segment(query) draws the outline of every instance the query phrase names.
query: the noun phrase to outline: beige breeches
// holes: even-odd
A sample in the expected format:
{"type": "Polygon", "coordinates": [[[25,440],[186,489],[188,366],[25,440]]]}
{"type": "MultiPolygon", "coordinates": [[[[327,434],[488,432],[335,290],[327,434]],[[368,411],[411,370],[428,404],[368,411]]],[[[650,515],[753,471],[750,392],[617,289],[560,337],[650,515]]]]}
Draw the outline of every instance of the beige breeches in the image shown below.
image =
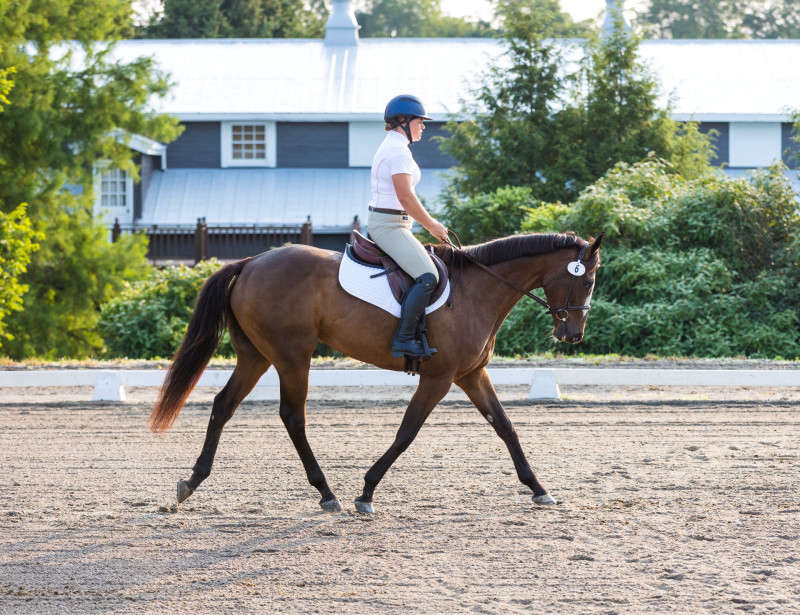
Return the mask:
{"type": "Polygon", "coordinates": [[[388,214],[370,211],[368,219],[368,232],[371,239],[385,252],[406,272],[415,280],[425,273],[432,273],[438,281],[438,271],[422,245],[411,233],[412,220],[407,216],[388,214]]]}

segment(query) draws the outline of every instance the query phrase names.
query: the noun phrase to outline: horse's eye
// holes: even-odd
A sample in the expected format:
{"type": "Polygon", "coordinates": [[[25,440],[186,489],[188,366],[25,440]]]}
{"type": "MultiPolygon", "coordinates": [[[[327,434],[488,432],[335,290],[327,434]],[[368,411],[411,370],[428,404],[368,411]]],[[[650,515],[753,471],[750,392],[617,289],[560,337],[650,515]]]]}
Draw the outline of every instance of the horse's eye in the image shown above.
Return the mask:
{"type": "Polygon", "coordinates": [[[590,288],[594,283],[594,279],[585,278],[584,276],[583,281],[583,283],[585,287],[590,288]]]}

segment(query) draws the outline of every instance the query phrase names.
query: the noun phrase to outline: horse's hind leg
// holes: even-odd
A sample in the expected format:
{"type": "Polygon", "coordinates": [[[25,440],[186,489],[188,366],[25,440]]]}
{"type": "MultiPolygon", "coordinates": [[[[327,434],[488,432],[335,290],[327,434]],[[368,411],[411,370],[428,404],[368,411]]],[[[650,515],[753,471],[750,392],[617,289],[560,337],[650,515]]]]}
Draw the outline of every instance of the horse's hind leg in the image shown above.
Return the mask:
{"type": "Polygon", "coordinates": [[[210,474],[214,458],[223,428],[241,402],[255,386],[270,364],[255,348],[236,326],[232,326],[230,330],[233,343],[237,353],[237,363],[231,377],[224,387],[215,397],[202,451],[195,464],[189,480],[179,480],[177,487],[177,500],[179,504],[187,499],[194,491],[210,474]]]}
{"type": "Polygon", "coordinates": [[[481,413],[492,426],[498,435],[506,444],[515,466],[519,480],[533,491],[533,499],[535,503],[544,505],[555,504],[555,500],[551,497],[537,479],[526,459],[517,435],[499,400],[486,370],[481,368],[455,382],[462,388],[481,413]]]}
{"type": "Polygon", "coordinates": [[[341,505],[329,486],[308,442],[305,426],[305,413],[311,352],[307,356],[299,357],[294,360],[275,361],[280,378],[280,416],[303,464],[309,483],[319,491],[321,498],[319,503],[323,510],[334,512],[341,512],[341,505]]]}

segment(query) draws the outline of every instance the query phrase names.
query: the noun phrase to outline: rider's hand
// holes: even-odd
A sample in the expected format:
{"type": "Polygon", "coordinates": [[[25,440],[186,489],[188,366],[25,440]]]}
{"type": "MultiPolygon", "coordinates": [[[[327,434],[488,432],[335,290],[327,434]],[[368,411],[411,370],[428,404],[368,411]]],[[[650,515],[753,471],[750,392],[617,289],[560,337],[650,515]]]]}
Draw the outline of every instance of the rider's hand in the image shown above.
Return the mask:
{"type": "Polygon", "coordinates": [[[438,221],[434,220],[432,225],[427,229],[435,238],[442,242],[447,243],[449,238],[448,235],[448,231],[446,227],[438,221]]]}

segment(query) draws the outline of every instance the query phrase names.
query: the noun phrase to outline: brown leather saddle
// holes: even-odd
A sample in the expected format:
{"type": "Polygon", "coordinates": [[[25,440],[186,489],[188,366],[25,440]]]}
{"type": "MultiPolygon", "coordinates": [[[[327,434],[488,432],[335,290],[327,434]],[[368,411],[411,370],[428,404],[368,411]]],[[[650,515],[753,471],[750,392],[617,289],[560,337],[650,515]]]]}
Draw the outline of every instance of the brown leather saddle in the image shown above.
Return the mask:
{"type": "MultiPolygon", "coordinates": [[[[415,280],[398,266],[393,259],[384,252],[372,241],[354,229],[350,237],[350,243],[346,247],[346,256],[363,265],[376,268],[375,278],[380,275],[387,275],[389,285],[395,298],[400,304],[415,280]]],[[[442,260],[433,253],[428,252],[438,271],[439,277],[439,283],[429,299],[428,306],[438,300],[446,288],[448,272],[446,266],[442,260]]]]}

